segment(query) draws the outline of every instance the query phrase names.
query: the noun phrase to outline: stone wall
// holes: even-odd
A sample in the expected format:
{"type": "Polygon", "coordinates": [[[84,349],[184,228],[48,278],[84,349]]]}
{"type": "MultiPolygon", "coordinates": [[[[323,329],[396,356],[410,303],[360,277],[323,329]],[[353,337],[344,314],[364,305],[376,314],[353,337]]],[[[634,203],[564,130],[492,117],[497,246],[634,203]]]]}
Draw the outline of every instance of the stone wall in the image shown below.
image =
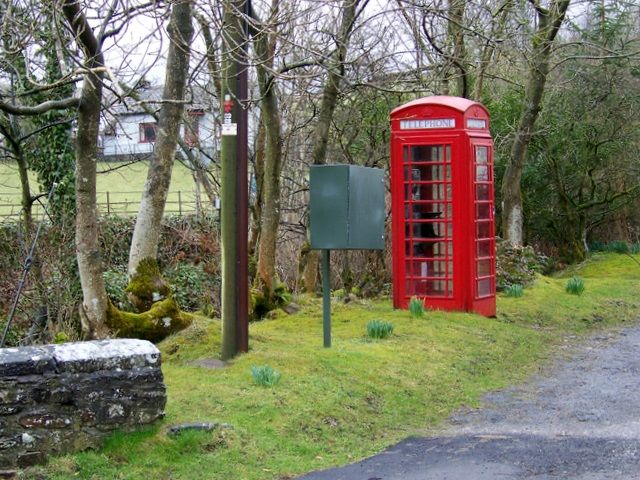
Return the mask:
{"type": "Polygon", "coordinates": [[[166,402],[166,393],[160,366],[160,353],[154,345],[146,341],[126,339],[0,349],[0,468],[21,467],[43,462],[49,453],[62,453],[99,446],[103,438],[115,429],[132,430],[141,425],[152,423],[163,416],[166,402]]]}

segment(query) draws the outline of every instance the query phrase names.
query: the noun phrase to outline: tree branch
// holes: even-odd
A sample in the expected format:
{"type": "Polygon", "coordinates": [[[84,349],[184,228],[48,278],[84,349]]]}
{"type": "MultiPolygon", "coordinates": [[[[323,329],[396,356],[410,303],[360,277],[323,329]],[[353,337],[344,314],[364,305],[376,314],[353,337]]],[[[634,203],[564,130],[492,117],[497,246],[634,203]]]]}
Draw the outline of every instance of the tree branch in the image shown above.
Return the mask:
{"type": "Polygon", "coordinates": [[[27,116],[32,116],[41,114],[53,110],[62,110],[70,108],[77,108],[80,103],[80,98],[72,97],[60,100],[53,100],[47,101],[35,106],[27,106],[15,105],[0,100],[0,110],[16,115],[27,116]]]}

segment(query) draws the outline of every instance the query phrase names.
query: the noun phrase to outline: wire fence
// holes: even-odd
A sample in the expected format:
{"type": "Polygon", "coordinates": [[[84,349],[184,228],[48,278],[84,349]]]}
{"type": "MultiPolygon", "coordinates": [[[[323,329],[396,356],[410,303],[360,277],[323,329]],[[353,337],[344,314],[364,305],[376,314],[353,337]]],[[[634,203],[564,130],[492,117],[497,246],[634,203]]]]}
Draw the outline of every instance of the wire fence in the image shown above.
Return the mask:
{"type": "MultiPolygon", "coordinates": [[[[213,205],[205,195],[199,196],[193,191],[188,192],[180,191],[169,191],[164,212],[165,216],[200,215],[217,215],[219,205],[213,205]]],[[[96,197],[99,215],[133,216],[137,215],[143,191],[129,191],[125,192],[109,191],[107,192],[97,192],[96,197]]],[[[21,195],[17,193],[0,193],[0,222],[15,221],[19,220],[21,213],[21,195]]],[[[37,220],[44,215],[44,210],[41,204],[37,202],[32,206],[32,214],[37,220]]]]}

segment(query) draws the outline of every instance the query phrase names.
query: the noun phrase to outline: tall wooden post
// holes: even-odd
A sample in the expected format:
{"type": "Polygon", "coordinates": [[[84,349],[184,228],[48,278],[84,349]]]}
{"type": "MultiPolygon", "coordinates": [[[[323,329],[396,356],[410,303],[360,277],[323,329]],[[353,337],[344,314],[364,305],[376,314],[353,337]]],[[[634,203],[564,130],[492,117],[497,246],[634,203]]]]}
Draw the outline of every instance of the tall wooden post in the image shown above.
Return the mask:
{"type": "Polygon", "coordinates": [[[241,103],[247,99],[246,82],[247,67],[244,59],[238,58],[238,52],[246,52],[246,19],[239,16],[237,12],[246,12],[247,6],[245,0],[230,0],[224,3],[222,68],[223,120],[221,142],[221,201],[222,277],[222,342],[221,357],[229,360],[239,352],[248,350],[248,283],[247,256],[248,205],[247,168],[247,141],[246,110],[241,103]]]}

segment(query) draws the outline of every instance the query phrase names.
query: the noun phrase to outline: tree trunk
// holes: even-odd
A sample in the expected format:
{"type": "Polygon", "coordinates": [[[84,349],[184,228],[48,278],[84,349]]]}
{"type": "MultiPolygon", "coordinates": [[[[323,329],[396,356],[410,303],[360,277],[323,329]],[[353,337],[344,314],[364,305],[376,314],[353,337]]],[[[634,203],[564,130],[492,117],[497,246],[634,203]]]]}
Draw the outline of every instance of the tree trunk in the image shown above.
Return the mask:
{"type": "Polygon", "coordinates": [[[524,104],[514,142],[512,146],[509,161],[502,181],[502,220],[503,236],[505,240],[514,246],[523,246],[523,228],[524,220],[521,189],[521,178],[526,159],[527,150],[530,143],[536,121],[541,108],[541,103],[549,70],[549,61],[553,42],[563,22],[570,0],[555,0],[549,10],[536,6],[538,18],[538,28],[532,39],[533,48],[530,63],[529,76],[525,93],[524,104]]]}
{"type": "Polygon", "coordinates": [[[191,19],[191,2],[186,1],[173,4],[168,30],[170,40],[163,95],[163,103],[159,112],[158,133],[153,156],[151,160],[131,243],[128,270],[130,278],[135,274],[138,264],[144,259],[156,259],[163,215],[171,179],[171,175],[184,111],[184,95],[189,68],[190,46],[193,35],[193,29],[191,19]]]}
{"type": "Polygon", "coordinates": [[[461,97],[468,98],[470,89],[471,77],[467,65],[467,58],[464,40],[464,33],[463,29],[464,21],[464,15],[466,4],[466,0],[449,0],[448,14],[449,14],[447,25],[449,40],[452,45],[452,51],[450,59],[451,63],[455,66],[455,73],[449,73],[449,81],[453,81],[455,88],[454,94],[461,97]]]}
{"type": "Polygon", "coordinates": [[[85,55],[85,67],[89,70],[84,79],[78,111],[76,143],[76,250],[79,273],[83,295],[83,301],[80,309],[83,331],[86,337],[93,338],[106,336],[106,320],[109,303],[102,275],[103,271],[100,249],[97,217],[96,190],[97,145],[100,119],[102,92],[102,70],[104,60],[100,47],[86,18],[80,9],[80,4],[72,0],[63,2],[62,8],[64,15],[85,55]]]}
{"type": "MultiPolygon", "coordinates": [[[[255,180],[256,184],[255,199],[252,206],[252,223],[251,234],[249,242],[249,256],[257,258],[257,247],[260,236],[263,198],[264,169],[266,150],[266,136],[265,127],[261,118],[258,129],[254,158],[255,158],[254,169],[255,180]]],[[[252,272],[252,277],[255,277],[255,267],[252,272]]]]}
{"type": "Polygon", "coordinates": [[[488,67],[492,62],[496,50],[494,40],[502,37],[507,25],[507,20],[513,8],[514,0],[505,0],[493,16],[491,31],[481,51],[479,65],[478,65],[472,93],[470,98],[479,102],[482,100],[484,81],[488,67]]]}
{"type": "MultiPolygon", "coordinates": [[[[278,283],[276,268],[276,249],[278,229],[280,220],[280,178],[282,167],[282,153],[281,122],[275,80],[270,72],[272,67],[275,47],[275,32],[270,32],[263,29],[253,38],[257,57],[259,61],[256,66],[261,99],[261,124],[264,128],[265,142],[263,175],[262,180],[262,202],[260,216],[260,233],[258,241],[257,284],[262,293],[265,305],[274,305],[274,291],[278,283]]],[[[278,10],[278,0],[274,0],[272,10],[278,10]]]]}
{"type": "MultiPolygon", "coordinates": [[[[345,71],[345,61],[347,53],[349,36],[355,22],[357,10],[360,0],[344,0],[342,7],[342,17],[337,42],[337,48],[330,63],[327,79],[324,86],[320,110],[313,137],[313,145],[312,160],[314,165],[326,164],[326,156],[330,127],[337,103],[340,83],[345,71]]],[[[317,288],[319,261],[319,251],[309,250],[303,253],[307,257],[301,260],[304,266],[302,274],[304,290],[309,293],[314,293],[317,288]]]]}

